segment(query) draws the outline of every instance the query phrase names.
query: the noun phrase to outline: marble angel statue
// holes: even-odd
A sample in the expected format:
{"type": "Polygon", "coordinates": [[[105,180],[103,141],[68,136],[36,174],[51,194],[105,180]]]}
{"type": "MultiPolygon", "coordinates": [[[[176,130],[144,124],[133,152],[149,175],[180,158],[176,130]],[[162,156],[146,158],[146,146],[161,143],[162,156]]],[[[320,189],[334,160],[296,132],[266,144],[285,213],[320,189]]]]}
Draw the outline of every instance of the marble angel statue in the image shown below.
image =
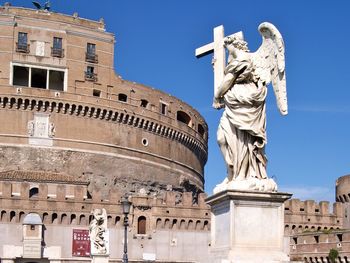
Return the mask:
{"type": "Polygon", "coordinates": [[[265,154],[266,136],[266,105],[267,85],[272,82],[273,88],[276,98],[278,107],[282,115],[288,114],[286,87],[284,45],[283,38],[274,25],[264,22],[258,27],[263,40],[261,45],[257,51],[253,53],[249,52],[247,44],[244,40],[242,31],[224,39],[224,45],[228,52],[228,58],[223,79],[214,96],[213,107],[217,109],[224,108],[217,133],[217,140],[227,165],[228,174],[226,179],[214,189],[214,193],[230,189],[274,192],[278,190],[275,182],[267,177],[266,169],[267,159],[265,154]]]}
{"type": "Polygon", "coordinates": [[[105,236],[105,234],[107,230],[107,214],[105,209],[104,208],[102,209],[94,209],[91,213],[93,214],[93,218],[89,226],[89,233],[91,245],[91,254],[106,254],[107,252],[107,246],[105,236]]]}

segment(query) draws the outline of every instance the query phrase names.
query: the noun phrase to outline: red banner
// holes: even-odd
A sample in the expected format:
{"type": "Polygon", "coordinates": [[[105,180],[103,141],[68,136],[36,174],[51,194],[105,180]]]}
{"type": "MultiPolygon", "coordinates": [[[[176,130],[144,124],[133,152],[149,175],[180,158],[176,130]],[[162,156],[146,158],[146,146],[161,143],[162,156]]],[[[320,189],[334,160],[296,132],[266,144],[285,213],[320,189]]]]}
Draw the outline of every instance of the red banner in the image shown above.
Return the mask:
{"type": "Polygon", "coordinates": [[[73,229],[73,234],[72,251],[72,255],[78,257],[90,257],[90,246],[89,231],[87,230],[77,229],[73,229]]]}

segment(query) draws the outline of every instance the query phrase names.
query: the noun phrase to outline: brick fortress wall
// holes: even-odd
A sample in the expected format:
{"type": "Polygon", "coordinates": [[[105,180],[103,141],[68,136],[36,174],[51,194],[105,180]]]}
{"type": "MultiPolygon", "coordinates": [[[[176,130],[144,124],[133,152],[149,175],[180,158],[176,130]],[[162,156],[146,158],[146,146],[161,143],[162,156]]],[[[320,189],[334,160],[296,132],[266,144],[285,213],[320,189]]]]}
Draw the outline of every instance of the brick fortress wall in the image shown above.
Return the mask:
{"type": "Polygon", "coordinates": [[[81,18],[76,14],[71,16],[38,10],[6,6],[0,8],[0,26],[1,32],[0,55],[0,118],[6,125],[0,125],[0,145],[2,152],[0,159],[0,171],[15,170],[21,169],[39,171],[62,172],[90,181],[88,192],[101,191],[105,197],[112,188],[121,192],[136,192],[142,188],[149,192],[160,194],[168,189],[180,192],[191,192],[196,195],[204,190],[204,168],[207,158],[208,127],[201,115],[189,105],[177,98],[158,90],[139,84],[124,80],[114,72],[114,35],[106,31],[103,21],[93,21],[81,18]],[[54,43],[58,38],[62,48],[55,48],[54,43]],[[20,43],[25,35],[26,45],[20,43]]]}
{"type": "MultiPolygon", "coordinates": [[[[10,244],[14,246],[21,246],[22,239],[21,228],[24,217],[29,213],[36,213],[41,217],[46,230],[44,234],[45,249],[58,248],[61,253],[60,257],[73,262],[71,242],[73,229],[87,229],[92,219],[91,211],[96,208],[105,208],[107,212],[108,227],[110,234],[111,259],[121,258],[123,233],[123,218],[122,207],[120,203],[121,195],[114,191],[109,194],[107,198],[102,198],[101,192],[93,192],[91,198],[87,198],[87,184],[74,182],[74,177],[65,177],[66,182],[29,182],[17,181],[13,179],[0,181],[0,228],[3,234],[13,230],[13,235],[0,240],[0,248],[10,244]],[[35,195],[30,194],[33,186],[38,188],[35,195]]],[[[157,258],[182,260],[194,260],[206,256],[210,243],[209,235],[210,225],[210,209],[205,203],[205,194],[199,194],[198,199],[193,199],[192,193],[185,193],[180,196],[175,192],[168,191],[161,197],[150,196],[144,193],[135,194],[131,199],[132,207],[129,217],[130,221],[129,242],[130,254],[131,258],[142,258],[142,252],[150,252],[157,253],[157,258]],[[138,220],[142,217],[146,219],[146,233],[138,234],[138,220]],[[186,250],[194,245],[196,241],[196,247],[201,247],[201,256],[196,252],[187,253],[186,250]],[[163,253],[155,251],[165,245],[163,253]],[[175,251],[182,252],[176,255],[170,255],[175,251]]],[[[4,258],[7,253],[3,251],[0,257],[4,258]]],[[[53,174],[46,176],[52,178],[53,174]]]]}

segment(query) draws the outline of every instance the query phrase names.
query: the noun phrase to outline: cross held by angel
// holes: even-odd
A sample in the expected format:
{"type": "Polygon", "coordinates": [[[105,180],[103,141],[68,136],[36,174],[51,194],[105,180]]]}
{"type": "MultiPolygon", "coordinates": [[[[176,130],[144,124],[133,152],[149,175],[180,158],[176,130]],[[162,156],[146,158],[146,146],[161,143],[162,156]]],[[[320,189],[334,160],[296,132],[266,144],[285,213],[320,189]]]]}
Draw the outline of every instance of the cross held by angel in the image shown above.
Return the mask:
{"type": "MultiPolygon", "coordinates": [[[[217,109],[224,108],[217,132],[217,140],[227,166],[227,178],[214,189],[214,193],[229,189],[277,192],[277,186],[273,179],[268,179],[266,170],[267,160],[265,153],[266,137],[266,105],[267,85],[272,82],[279,110],[283,116],[288,113],[286,88],[284,44],[281,34],[273,24],[265,22],[258,27],[264,41],[256,52],[249,52],[247,43],[243,37],[243,33],[239,32],[224,38],[217,35],[223,36],[223,28],[214,28],[214,43],[216,35],[217,41],[214,45],[214,92],[213,107],[217,109]],[[225,61],[225,48],[228,52],[227,65],[225,61]]],[[[209,51],[211,47],[207,45],[196,50],[197,57],[209,51]]]]}

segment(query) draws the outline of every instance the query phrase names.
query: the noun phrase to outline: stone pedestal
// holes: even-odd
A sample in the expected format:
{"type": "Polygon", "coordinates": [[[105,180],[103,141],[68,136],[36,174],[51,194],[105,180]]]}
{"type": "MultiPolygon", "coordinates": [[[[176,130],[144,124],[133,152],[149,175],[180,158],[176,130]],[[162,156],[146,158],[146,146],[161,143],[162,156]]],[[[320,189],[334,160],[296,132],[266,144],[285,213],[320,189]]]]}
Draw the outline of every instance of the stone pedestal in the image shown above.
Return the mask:
{"type": "Polygon", "coordinates": [[[292,194],[282,193],[273,193],[245,191],[227,190],[209,197],[206,201],[211,207],[211,253],[213,263],[266,263],[289,262],[289,258],[284,251],[284,201],[291,198],[292,194]]]}
{"type": "Polygon", "coordinates": [[[108,263],[109,261],[109,255],[92,255],[92,263],[108,263]]]}

